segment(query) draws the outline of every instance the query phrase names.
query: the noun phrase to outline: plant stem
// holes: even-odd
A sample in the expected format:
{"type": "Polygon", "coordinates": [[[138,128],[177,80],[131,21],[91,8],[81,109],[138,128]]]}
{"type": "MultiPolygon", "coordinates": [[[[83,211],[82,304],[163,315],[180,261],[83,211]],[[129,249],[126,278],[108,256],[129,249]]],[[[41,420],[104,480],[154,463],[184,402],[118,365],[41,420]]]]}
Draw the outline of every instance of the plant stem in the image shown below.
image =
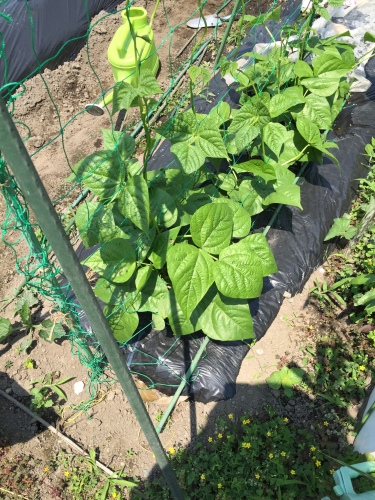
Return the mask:
{"type": "Polygon", "coordinates": [[[156,0],[155,6],[153,10],[152,14],[150,18],[150,26],[152,27],[154,19],[158,6],[160,2],[160,0],[156,0]]]}
{"type": "Polygon", "coordinates": [[[284,166],[290,163],[292,163],[296,161],[302,156],[305,151],[309,146],[309,144],[307,144],[300,152],[297,156],[283,163],[282,166],[284,166]]]}

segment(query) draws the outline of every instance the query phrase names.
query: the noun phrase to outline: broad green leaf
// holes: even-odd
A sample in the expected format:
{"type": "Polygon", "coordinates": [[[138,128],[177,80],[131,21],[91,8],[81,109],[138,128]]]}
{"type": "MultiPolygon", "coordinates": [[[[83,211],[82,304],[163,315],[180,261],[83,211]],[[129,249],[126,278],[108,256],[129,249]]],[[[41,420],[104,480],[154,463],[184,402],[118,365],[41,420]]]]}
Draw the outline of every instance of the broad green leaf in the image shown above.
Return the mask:
{"type": "Polygon", "coordinates": [[[262,135],[263,139],[265,143],[269,148],[276,156],[278,158],[280,154],[282,148],[287,138],[287,129],[282,125],[278,123],[270,122],[263,128],[262,135]]]}
{"type": "Polygon", "coordinates": [[[297,367],[293,367],[288,369],[288,376],[290,381],[292,385],[296,385],[300,384],[305,374],[305,371],[302,369],[297,367]]]}
{"type": "Polygon", "coordinates": [[[133,106],[138,106],[138,98],[150,96],[162,93],[162,91],[152,71],[145,69],[141,69],[139,81],[139,86],[134,86],[126,82],[121,83],[115,87],[113,97],[113,106],[112,115],[121,109],[128,109],[133,106]]]}
{"type": "Polygon", "coordinates": [[[276,390],[280,389],[281,385],[281,376],[280,371],[274,371],[266,380],[267,383],[271,389],[276,390]]]}
{"type": "Polygon", "coordinates": [[[77,163],[73,169],[77,179],[83,182],[85,186],[98,196],[103,199],[112,197],[121,186],[124,175],[122,167],[120,167],[116,153],[117,152],[99,151],[88,156],[77,163]]]}
{"type": "Polygon", "coordinates": [[[245,129],[249,127],[255,127],[261,129],[271,120],[270,113],[267,107],[259,100],[254,103],[251,101],[243,105],[239,111],[235,116],[232,121],[228,129],[228,131],[230,134],[238,132],[240,130],[245,129]]]}
{"type": "Polygon", "coordinates": [[[160,315],[164,319],[169,313],[170,292],[165,281],[161,279],[157,272],[154,271],[142,290],[138,300],[133,304],[140,312],[149,312],[160,315]]]}
{"type": "Polygon", "coordinates": [[[277,178],[276,182],[273,186],[289,185],[294,183],[296,176],[295,174],[286,167],[285,167],[278,165],[275,169],[276,174],[277,178]]]}
{"type": "Polygon", "coordinates": [[[152,273],[153,269],[153,267],[149,265],[146,265],[146,266],[138,268],[135,280],[135,284],[136,288],[137,291],[141,291],[146,284],[152,273]]]}
{"type": "Polygon", "coordinates": [[[132,304],[136,299],[138,295],[135,284],[134,275],[133,278],[124,284],[118,284],[112,283],[103,278],[99,278],[94,288],[94,292],[98,299],[109,305],[114,305],[116,304],[124,306],[125,304],[127,309],[131,309],[133,308],[132,304]]]}
{"type": "Polygon", "coordinates": [[[203,83],[203,84],[207,84],[210,80],[211,79],[211,75],[210,71],[206,68],[199,66],[190,66],[188,72],[190,78],[195,85],[199,77],[203,83]]]}
{"type": "Polygon", "coordinates": [[[239,130],[233,134],[228,135],[227,144],[228,153],[233,154],[239,154],[245,149],[249,148],[254,139],[260,134],[260,129],[255,126],[250,126],[239,130]]]}
{"type": "Polygon", "coordinates": [[[270,103],[269,110],[271,118],[277,117],[286,112],[296,105],[304,103],[305,101],[304,97],[292,96],[284,93],[282,94],[278,94],[272,97],[270,103]]]}
{"type": "Polygon", "coordinates": [[[320,7],[317,3],[315,6],[316,14],[328,21],[330,21],[330,16],[329,11],[324,7],[320,7]]]}
{"type": "Polygon", "coordinates": [[[135,253],[132,247],[126,240],[117,238],[107,243],[82,262],[82,264],[93,270],[94,272],[102,274],[107,279],[119,283],[126,282],[131,276],[135,270],[136,265],[135,258],[135,253]]]}
{"type": "Polygon", "coordinates": [[[156,235],[156,228],[152,226],[147,233],[144,233],[135,227],[133,231],[129,231],[130,235],[130,240],[134,249],[135,249],[137,260],[142,263],[148,256],[151,247],[153,243],[154,239],[156,235]]]}
{"type": "Polygon", "coordinates": [[[181,226],[163,232],[157,235],[155,239],[154,244],[152,248],[152,252],[149,258],[154,265],[155,269],[162,269],[166,263],[167,251],[169,246],[173,244],[178,235],[181,226]]]}
{"type": "Polygon", "coordinates": [[[323,241],[327,241],[338,236],[344,236],[345,233],[350,226],[350,217],[347,215],[342,216],[344,217],[334,219],[333,224],[323,241]]]}
{"type": "Polygon", "coordinates": [[[262,261],[262,273],[263,277],[267,276],[278,271],[277,265],[274,258],[273,254],[269,246],[265,236],[261,233],[256,233],[251,235],[250,235],[240,241],[238,244],[245,249],[248,253],[255,252],[256,256],[262,261]]]}
{"type": "Polygon", "coordinates": [[[44,340],[48,342],[53,342],[56,338],[60,338],[66,335],[66,334],[62,325],[61,322],[57,322],[51,319],[46,319],[39,325],[38,330],[39,336],[44,340]]]}
{"type": "Polygon", "coordinates": [[[329,130],[332,126],[332,119],[331,108],[326,98],[312,94],[311,94],[306,97],[306,102],[301,114],[303,116],[308,120],[312,122],[317,125],[320,130],[329,130]]]}
{"type": "Polygon", "coordinates": [[[302,115],[298,115],[296,122],[297,130],[306,141],[309,144],[314,145],[321,142],[320,131],[317,125],[306,118],[302,115]]]}
{"type": "Polygon", "coordinates": [[[76,226],[79,231],[81,239],[85,247],[93,246],[99,242],[99,233],[97,225],[98,220],[100,220],[100,213],[103,206],[100,202],[83,202],[78,208],[75,216],[75,220],[76,226]]]}
{"type": "Polygon", "coordinates": [[[267,196],[263,201],[263,205],[267,206],[274,203],[287,205],[292,206],[296,206],[302,210],[301,202],[300,189],[299,185],[293,184],[288,185],[283,185],[275,187],[275,192],[267,196]]]}
{"type": "Polygon", "coordinates": [[[170,247],[167,254],[167,264],[168,274],[172,282],[175,295],[180,306],[185,316],[189,319],[191,314],[200,301],[204,296],[214,281],[213,268],[213,260],[211,256],[205,252],[192,245],[181,243],[170,247]]]}
{"type": "Polygon", "coordinates": [[[222,101],[217,105],[215,106],[210,110],[209,115],[210,119],[214,119],[217,125],[219,126],[226,122],[230,118],[231,110],[229,104],[223,101],[222,101]]]}
{"type": "Polygon", "coordinates": [[[218,181],[219,179],[218,187],[222,190],[228,193],[235,189],[237,181],[233,174],[231,173],[221,173],[219,174],[218,175],[218,181]]]}
{"type": "Polygon", "coordinates": [[[108,266],[106,270],[105,278],[116,283],[122,283],[128,281],[133,274],[136,268],[136,256],[133,247],[124,239],[117,238],[104,244],[100,250],[100,255],[102,259],[108,266]]]}
{"type": "Polygon", "coordinates": [[[115,338],[118,342],[123,343],[129,340],[137,329],[139,322],[139,318],[137,313],[133,312],[130,313],[126,311],[123,311],[116,306],[106,306],[103,311],[113,332],[115,338]]]}
{"type": "Polygon", "coordinates": [[[32,325],[31,312],[28,304],[25,300],[21,308],[17,311],[24,325],[30,328],[32,325]]]}
{"type": "Polygon", "coordinates": [[[315,77],[323,74],[329,72],[340,70],[350,71],[352,68],[344,61],[340,58],[336,57],[332,57],[332,56],[328,54],[324,54],[319,56],[312,59],[312,64],[314,71],[315,77]]]}
{"type": "Polygon", "coordinates": [[[294,68],[294,72],[297,77],[302,78],[309,77],[313,77],[313,71],[310,65],[305,62],[306,61],[299,60],[295,63],[294,68]]]}
{"type": "Polygon", "coordinates": [[[224,341],[230,341],[250,339],[255,337],[253,329],[253,323],[248,304],[246,300],[232,299],[221,294],[217,293],[215,297],[207,308],[202,314],[199,321],[202,331],[209,337],[215,340],[224,341]]]}
{"type": "Polygon", "coordinates": [[[197,135],[195,138],[195,145],[200,148],[203,153],[208,157],[217,158],[227,158],[226,148],[219,129],[213,126],[214,120],[210,119],[209,117],[205,117],[198,125],[197,135]]]}
{"type": "Polygon", "coordinates": [[[186,142],[179,142],[170,146],[170,150],[177,162],[186,173],[189,174],[193,173],[197,170],[204,164],[205,160],[205,154],[200,148],[186,142]]]}
{"type": "Polygon", "coordinates": [[[169,120],[162,125],[156,129],[156,132],[171,141],[173,144],[186,141],[190,143],[194,142],[194,137],[197,133],[197,128],[198,126],[196,118],[191,109],[186,112],[177,114],[172,120],[169,120]]]}
{"type": "Polygon", "coordinates": [[[122,132],[109,129],[102,129],[103,141],[103,145],[104,149],[109,151],[116,150],[119,154],[122,160],[124,161],[130,157],[133,153],[135,149],[135,139],[131,136],[122,132]]]}
{"type": "Polygon", "coordinates": [[[302,80],[301,84],[305,87],[312,93],[319,96],[326,97],[330,96],[336,92],[338,88],[340,81],[338,78],[332,78],[319,76],[314,78],[307,78],[302,80]]]}
{"type": "Polygon", "coordinates": [[[355,298],[354,303],[355,306],[358,306],[365,305],[375,300],[375,289],[373,289],[365,293],[359,297],[355,298]]]}
{"type": "Polygon", "coordinates": [[[178,336],[183,335],[188,335],[194,333],[198,328],[191,323],[189,319],[187,319],[177,301],[173,293],[170,293],[170,299],[168,316],[168,320],[169,324],[172,329],[174,334],[178,336]]]}
{"type": "Polygon", "coordinates": [[[364,42],[368,42],[375,43],[375,35],[370,33],[371,32],[366,32],[364,36],[364,42]]]}
{"type": "Polygon", "coordinates": [[[199,208],[192,218],[190,228],[193,241],[196,245],[211,254],[217,254],[229,245],[232,234],[233,226],[233,213],[229,206],[222,204],[210,204],[199,208]]]}
{"type": "Polygon", "coordinates": [[[230,199],[221,197],[214,200],[213,203],[221,203],[229,205],[233,213],[233,232],[232,236],[235,238],[243,238],[249,234],[251,226],[251,218],[246,210],[238,203],[230,199]]]}
{"type": "Polygon", "coordinates": [[[150,207],[152,215],[156,218],[159,226],[164,228],[168,228],[174,225],[177,220],[178,216],[178,211],[173,199],[167,192],[161,189],[157,188],[150,188],[150,207]]]}
{"type": "Polygon", "coordinates": [[[165,329],[165,321],[160,315],[156,314],[152,314],[153,329],[157,331],[161,331],[165,329]]]}
{"type": "Polygon", "coordinates": [[[273,166],[268,163],[266,163],[262,160],[251,160],[246,162],[245,162],[234,165],[233,168],[238,172],[250,172],[257,176],[261,177],[267,182],[276,178],[275,169],[273,166]]]}
{"type": "Polygon", "coordinates": [[[10,321],[8,318],[0,317],[0,342],[2,342],[9,336],[12,331],[12,326],[10,321]]]}
{"type": "Polygon", "coordinates": [[[32,344],[33,340],[33,338],[31,337],[26,337],[21,343],[19,347],[19,351],[24,354],[27,354],[27,351],[32,344]]]}
{"type": "Polygon", "coordinates": [[[219,256],[219,260],[214,263],[214,274],[216,286],[221,293],[227,297],[245,299],[260,297],[263,285],[262,260],[253,252],[249,252],[248,248],[240,243],[233,244],[221,251],[219,256]]]}
{"type": "Polygon", "coordinates": [[[132,223],[142,231],[147,233],[149,226],[149,215],[150,207],[148,187],[147,182],[144,180],[143,175],[135,175],[127,180],[126,185],[121,190],[117,199],[117,207],[124,216],[130,219],[132,223]]]}

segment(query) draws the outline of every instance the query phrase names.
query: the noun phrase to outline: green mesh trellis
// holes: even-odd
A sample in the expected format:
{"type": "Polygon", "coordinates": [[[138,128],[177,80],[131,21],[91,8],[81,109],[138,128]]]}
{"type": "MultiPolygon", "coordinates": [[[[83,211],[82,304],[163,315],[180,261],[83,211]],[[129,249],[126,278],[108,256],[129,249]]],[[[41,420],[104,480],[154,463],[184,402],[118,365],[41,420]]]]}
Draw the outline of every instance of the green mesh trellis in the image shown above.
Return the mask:
{"type": "MultiPolygon", "coordinates": [[[[99,36],[108,35],[108,19],[113,23],[111,37],[119,25],[120,12],[131,6],[133,2],[121,4],[117,12],[97,16],[94,21],[90,21],[86,4],[89,27],[86,34],[67,41],[58,51],[46,61],[40,61],[35,50],[35,29],[33,15],[28,2],[24,0],[25,7],[28,11],[32,33],[31,42],[37,67],[31,74],[18,82],[7,81],[6,41],[0,31],[0,57],[5,58],[5,84],[0,90],[7,100],[9,109],[37,167],[43,172],[44,166],[38,159],[48,157],[52,163],[58,157],[66,178],[76,162],[92,151],[70,150],[71,134],[77,132],[76,126],[87,118],[84,104],[80,101],[79,111],[74,114],[74,106],[69,106],[69,96],[79,99],[72,91],[62,98],[67,87],[76,85],[80,78],[90,78],[94,83],[92,95],[82,96],[87,101],[100,102],[106,93],[118,85],[102,74],[104,62],[109,68],[107,60],[98,65],[92,48],[99,43],[103,53],[107,50],[108,40],[101,42],[99,36]],[[63,81],[52,81],[49,67],[60,58],[69,42],[85,40],[85,46],[80,55],[81,60],[86,57],[87,75],[80,74],[80,69],[71,65],[63,81]],[[49,128],[47,140],[35,141],[35,122],[29,124],[26,112],[30,103],[35,101],[42,125],[38,129],[49,128]],[[43,99],[39,101],[34,89],[45,92],[43,99]]],[[[82,313],[71,292],[69,284],[65,282],[58,264],[51,253],[48,244],[29,211],[23,197],[5,163],[2,159],[0,165],[1,183],[6,209],[2,222],[2,242],[13,249],[17,272],[24,276],[28,287],[53,304],[54,310],[61,314],[61,320],[67,329],[73,352],[90,371],[93,397],[97,384],[104,380],[105,361],[92,335],[81,326],[80,317],[82,313]],[[28,251],[19,243],[26,240],[28,251]]],[[[222,78],[213,66],[213,54],[220,44],[224,27],[210,28],[202,37],[202,31],[189,32],[190,44],[183,52],[175,46],[176,39],[188,20],[200,15],[199,5],[192,7],[188,18],[173,23],[174,14],[165,1],[161,0],[155,19],[162,18],[164,22],[162,35],[158,35],[157,51],[162,59],[163,81],[163,95],[149,107],[150,123],[156,122],[166,115],[173,116],[189,106],[190,98],[186,74],[192,64],[203,65],[211,71],[212,78],[222,78]]],[[[60,178],[50,194],[73,243],[78,245],[80,238],[74,224],[75,209],[81,204],[95,203],[95,196],[85,189],[82,183],[63,184],[60,178]]],[[[142,123],[136,113],[129,113],[127,117],[114,118],[109,107],[105,107],[106,127],[115,132],[120,129],[136,138],[140,159],[143,139],[142,123]]],[[[239,44],[244,34],[241,26],[230,34],[227,46],[233,45],[232,56],[236,56],[239,44]]],[[[196,172],[181,188],[173,203],[183,203],[185,192],[200,173],[196,172]]],[[[170,370],[163,360],[143,351],[137,344],[133,349],[143,353],[150,365],[162,364],[170,370]]],[[[152,321],[145,321],[124,345],[128,344],[141,333],[149,331],[152,321]]],[[[248,10],[257,15],[263,3],[251,1],[242,4],[248,10]]],[[[218,7],[217,12],[231,12],[234,2],[225,1],[218,7]]],[[[134,374],[146,378],[142,373],[142,367],[135,363],[131,365],[134,374]]],[[[197,84],[195,91],[208,100],[212,97],[197,84]]],[[[147,377],[148,388],[156,388],[163,385],[147,377]]],[[[99,136],[99,122],[86,132],[99,136]]],[[[203,1],[200,7],[204,14],[213,14],[203,1]]],[[[137,250],[142,252],[142,245],[148,243],[146,234],[144,240],[139,241],[137,250]]],[[[91,147],[100,149],[102,143],[98,138],[91,147]]],[[[251,30],[256,44],[257,24],[251,30]]],[[[276,0],[269,3],[268,10],[272,10],[277,4],[276,0]]],[[[154,176],[149,185],[157,185],[158,177],[154,176]]],[[[153,147],[153,154],[157,155],[159,140],[153,147]]],[[[172,167],[171,163],[163,166],[165,172],[172,167]]],[[[8,22],[12,22],[8,15],[0,14],[8,22]]],[[[95,286],[96,277],[88,275],[95,286]]],[[[262,84],[258,84],[257,91],[262,92],[262,84]]],[[[199,376],[198,370],[190,381],[199,376]]],[[[272,33],[276,39],[280,33],[272,33]]],[[[184,378],[175,374],[179,381],[184,378]]],[[[193,340],[199,345],[202,340],[193,340]]],[[[0,5],[6,4],[7,0],[3,0],[0,5]]],[[[226,98],[222,95],[220,103],[226,98]]],[[[228,170],[227,177],[233,172],[228,170]]],[[[165,352],[163,358],[169,355],[165,352]]]]}

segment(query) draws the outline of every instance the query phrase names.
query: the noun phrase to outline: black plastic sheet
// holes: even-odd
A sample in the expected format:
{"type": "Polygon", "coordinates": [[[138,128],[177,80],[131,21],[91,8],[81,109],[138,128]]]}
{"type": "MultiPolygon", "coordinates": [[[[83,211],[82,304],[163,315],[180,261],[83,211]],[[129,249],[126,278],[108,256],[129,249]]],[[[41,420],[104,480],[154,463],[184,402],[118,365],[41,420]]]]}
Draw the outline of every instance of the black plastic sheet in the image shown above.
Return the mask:
{"type": "Polygon", "coordinates": [[[56,65],[75,56],[85,42],[85,35],[91,18],[102,10],[111,11],[123,0],[8,0],[0,4],[0,14],[10,17],[12,21],[8,21],[0,15],[0,54],[0,87],[11,82],[18,82],[29,75],[41,64],[57,54],[61,47],[66,44],[58,58],[54,60],[52,64],[56,65]],[[70,40],[81,36],[79,40],[70,40]]]}
{"type": "MultiPolygon", "coordinates": [[[[295,207],[283,207],[266,236],[275,256],[279,271],[265,279],[261,298],[249,301],[254,323],[256,338],[260,339],[264,335],[279,311],[285,291],[294,294],[300,292],[311,274],[326,259],[331,247],[323,241],[334,219],[348,210],[355,193],[358,178],[365,176],[367,171],[362,165],[364,148],[375,134],[375,65],[372,59],[366,66],[366,75],[373,84],[366,94],[354,94],[336,121],[334,131],[327,136],[339,145],[336,155],[340,163],[340,168],[326,160],[320,165],[309,165],[301,177],[300,182],[303,211],[295,207]]],[[[169,328],[161,332],[155,332],[148,327],[122,350],[132,371],[143,376],[146,383],[152,381],[155,387],[167,394],[173,394],[188,369],[204,338],[202,333],[176,339],[169,328]]],[[[201,402],[217,401],[232,398],[236,391],[236,380],[242,361],[248,350],[248,345],[242,342],[225,342],[210,341],[203,355],[183,392],[201,402]]],[[[238,93],[231,89],[217,73],[210,84],[209,91],[215,97],[209,103],[204,99],[197,98],[195,105],[199,112],[207,112],[222,99],[232,106],[238,105],[238,93]]],[[[269,37],[262,27],[258,27],[244,41],[236,58],[252,50],[255,43],[267,42],[269,37]]],[[[156,169],[165,167],[173,161],[166,140],[149,163],[149,168],[156,169]]],[[[289,2],[280,23],[271,23],[270,30],[275,33],[286,23],[291,24],[298,13],[300,1],[289,2]]],[[[260,230],[269,223],[270,213],[266,212],[257,217],[257,229],[260,230]]],[[[85,249],[81,246],[78,251],[81,260],[96,249],[85,249]]],[[[92,331],[82,311],[80,314],[82,325],[87,331],[92,331]]],[[[145,328],[150,319],[146,315],[140,320],[145,328]]]]}

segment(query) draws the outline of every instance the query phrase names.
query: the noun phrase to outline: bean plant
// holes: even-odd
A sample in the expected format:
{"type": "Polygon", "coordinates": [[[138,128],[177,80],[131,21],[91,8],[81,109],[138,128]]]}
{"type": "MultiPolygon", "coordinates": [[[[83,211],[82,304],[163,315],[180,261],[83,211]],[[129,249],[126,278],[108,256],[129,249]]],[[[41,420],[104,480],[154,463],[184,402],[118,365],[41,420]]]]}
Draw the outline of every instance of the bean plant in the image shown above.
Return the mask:
{"type": "MultiPolygon", "coordinates": [[[[139,108],[145,132],[146,144],[142,165],[135,157],[135,140],[129,135],[120,131],[103,130],[104,149],[81,159],[74,168],[69,180],[80,182],[97,196],[95,201],[81,203],[75,218],[84,246],[92,248],[91,255],[82,262],[85,266],[99,275],[94,294],[106,305],[104,309],[117,340],[124,343],[137,331],[142,313],[150,313],[154,330],[163,330],[166,322],[177,336],[202,331],[211,338],[224,341],[254,338],[253,324],[247,300],[259,297],[262,292],[264,278],[277,271],[277,265],[264,234],[250,231],[255,216],[274,204],[286,204],[301,208],[300,189],[296,182],[296,164],[307,161],[322,161],[323,155],[338,163],[330,150],[338,145],[326,139],[325,132],[330,129],[342,107],[350,86],[347,75],[356,65],[352,44],[342,40],[350,32],[324,39],[310,34],[315,7],[303,23],[282,27],[280,42],[276,43],[270,31],[270,50],[264,54],[247,53],[248,63],[245,69],[226,59],[221,60],[221,74],[230,73],[235,78],[240,105],[237,110],[223,100],[206,114],[197,112],[192,91],[191,107],[154,129],[149,125],[148,112],[156,96],[162,92],[156,78],[139,64],[134,84],[121,81],[114,90],[113,114],[122,109],[139,108]],[[156,140],[162,138],[169,141],[174,163],[154,171],[149,168],[149,162],[156,140]]],[[[189,71],[190,89],[199,81],[207,81],[207,70],[193,65],[189,71]]],[[[272,15],[259,20],[264,24],[281,16],[277,9],[272,15]]],[[[245,22],[256,25],[256,19],[247,18],[245,22]]],[[[343,3],[338,0],[330,0],[329,4],[343,3]]],[[[138,34],[133,31],[134,44],[138,34]]]]}

